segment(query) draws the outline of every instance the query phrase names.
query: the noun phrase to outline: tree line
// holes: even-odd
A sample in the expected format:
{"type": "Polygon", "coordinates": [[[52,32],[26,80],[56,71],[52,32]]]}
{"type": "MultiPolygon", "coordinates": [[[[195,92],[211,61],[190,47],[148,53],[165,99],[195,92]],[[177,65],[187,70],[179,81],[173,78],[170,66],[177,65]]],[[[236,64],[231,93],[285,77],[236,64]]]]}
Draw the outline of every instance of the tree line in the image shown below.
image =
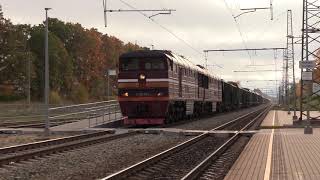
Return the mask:
{"type": "MultiPolygon", "coordinates": [[[[106,93],[106,73],[108,69],[115,69],[120,55],[125,52],[141,49],[147,49],[132,43],[125,43],[113,36],[101,33],[95,28],[88,29],[77,23],[64,22],[55,18],[49,18],[49,49],[50,71],[50,83],[51,95],[50,100],[54,103],[58,103],[62,100],[71,100],[76,103],[83,102],[90,100],[102,100],[106,93]]],[[[26,24],[13,24],[9,19],[5,18],[0,5],[0,100],[15,100],[27,98],[29,73],[31,81],[31,98],[36,101],[41,101],[43,97],[44,79],[44,24],[35,25],[33,26],[26,24]]],[[[115,85],[115,79],[111,79],[111,84],[115,85]]]]}

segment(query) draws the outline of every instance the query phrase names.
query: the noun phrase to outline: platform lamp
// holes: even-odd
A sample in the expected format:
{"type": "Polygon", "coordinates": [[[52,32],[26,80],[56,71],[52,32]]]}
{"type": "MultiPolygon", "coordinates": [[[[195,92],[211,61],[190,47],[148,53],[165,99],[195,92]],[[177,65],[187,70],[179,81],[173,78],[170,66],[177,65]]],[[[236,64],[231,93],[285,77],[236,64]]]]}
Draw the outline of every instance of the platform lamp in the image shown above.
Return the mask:
{"type": "Polygon", "coordinates": [[[49,63],[48,46],[48,40],[49,42],[48,35],[48,11],[52,9],[50,8],[45,8],[46,17],[45,28],[45,86],[44,90],[45,98],[45,128],[44,132],[46,136],[50,136],[50,127],[49,110],[49,93],[50,89],[49,84],[49,63]]]}

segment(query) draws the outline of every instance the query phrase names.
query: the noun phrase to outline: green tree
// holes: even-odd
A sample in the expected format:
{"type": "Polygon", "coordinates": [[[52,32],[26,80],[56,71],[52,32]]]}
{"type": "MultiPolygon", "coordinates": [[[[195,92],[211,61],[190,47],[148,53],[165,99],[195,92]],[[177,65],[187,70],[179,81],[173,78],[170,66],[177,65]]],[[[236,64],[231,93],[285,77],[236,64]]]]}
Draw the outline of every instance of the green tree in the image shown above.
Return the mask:
{"type": "MultiPolygon", "coordinates": [[[[142,48],[135,44],[129,43],[125,44],[116,37],[98,32],[97,29],[87,29],[76,23],[67,23],[55,18],[49,18],[49,47],[50,69],[50,84],[51,90],[55,93],[55,97],[70,98],[75,100],[79,94],[83,97],[81,102],[87,101],[89,97],[99,98],[105,94],[105,76],[107,69],[115,69],[120,55],[125,52],[137,50],[142,48]],[[79,86],[81,90],[77,91],[79,86]]],[[[32,27],[29,25],[15,25],[3,17],[2,9],[0,4],[0,84],[6,83],[15,85],[17,89],[23,93],[27,78],[26,73],[27,61],[32,61],[32,95],[41,98],[43,94],[44,78],[44,27],[42,24],[32,27]]],[[[116,82],[114,78],[110,82],[113,87],[116,82]]]]}
{"type": "MultiPolygon", "coordinates": [[[[50,76],[50,88],[55,91],[61,93],[66,96],[70,93],[72,85],[73,78],[72,76],[73,72],[73,68],[72,61],[67,51],[64,46],[63,42],[54,34],[50,32],[49,35],[49,54],[50,76]]],[[[43,50],[44,44],[44,28],[41,24],[40,26],[33,27],[31,35],[30,44],[32,51],[36,56],[35,64],[36,68],[37,79],[38,89],[39,95],[42,95],[42,91],[44,84],[44,48],[43,50]]]]}
{"type": "Polygon", "coordinates": [[[107,68],[116,68],[119,57],[124,52],[123,49],[123,42],[117,38],[113,36],[103,35],[102,39],[103,43],[103,51],[106,55],[107,59],[107,68]]]}
{"type": "Polygon", "coordinates": [[[0,68],[0,84],[9,84],[15,86],[15,95],[24,96],[26,88],[27,72],[26,70],[27,64],[31,57],[32,57],[29,51],[27,44],[28,39],[30,35],[30,25],[13,25],[10,20],[4,18],[0,6],[0,68]]]}

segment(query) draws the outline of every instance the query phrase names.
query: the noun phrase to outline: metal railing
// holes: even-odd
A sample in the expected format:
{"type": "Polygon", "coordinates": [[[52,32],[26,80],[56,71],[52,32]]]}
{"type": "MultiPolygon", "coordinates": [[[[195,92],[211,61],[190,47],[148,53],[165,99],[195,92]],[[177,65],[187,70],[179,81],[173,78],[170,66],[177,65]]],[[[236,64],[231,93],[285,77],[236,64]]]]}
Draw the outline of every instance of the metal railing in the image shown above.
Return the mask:
{"type": "MultiPolygon", "coordinates": [[[[111,101],[106,101],[90,103],[73,105],[59,106],[51,105],[49,109],[49,118],[52,126],[64,124],[86,119],[89,120],[89,126],[97,126],[105,123],[112,120],[116,120],[122,117],[121,114],[118,102],[115,100],[109,100],[111,101]]],[[[0,104],[0,126],[5,126],[25,125],[44,124],[45,117],[45,108],[44,104],[39,103],[30,105],[26,104],[0,104]]]]}
{"type": "Polygon", "coordinates": [[[115,100],[110,100],[112,101],[107,101],[91,103],[74,105],[58,107],[50,108],[49,111],[50,117],[49,115],[50,120],[52,120],[62,118],[66,118],[83,119],[87,119],[88,121],[89,127],[98,126],[103,124],[114,120],[118,120],[122,117],[119,105],[117,101],[115,100]]]}

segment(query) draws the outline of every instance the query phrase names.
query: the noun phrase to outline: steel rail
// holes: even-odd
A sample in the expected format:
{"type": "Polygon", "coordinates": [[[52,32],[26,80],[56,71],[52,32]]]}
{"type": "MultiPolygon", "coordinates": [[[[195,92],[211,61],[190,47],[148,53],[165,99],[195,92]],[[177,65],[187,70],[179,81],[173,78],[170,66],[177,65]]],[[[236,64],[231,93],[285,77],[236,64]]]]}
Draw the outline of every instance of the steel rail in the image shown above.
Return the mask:
{"type": "Polygon", "coordinates": [[[268,112],[269,112],[270,108],[271,107],[268,107],[263,111],[256,117],[252,120],[244,127],[228,140],[222,145],[214,152],[210,155],[197,166],[193,169],[185,176],[181,179],[184,180],[190,180],[197,179],[206,168],[215,160],[220,156],[231,146],[235,143],[237,139],[241,136],[241,132],[242,132],[248,129],[248,127],[252,126],[256,121],[268,112]]]}
{"type": "Polygon", "coordinates": [[[254,114],[261,110],[265,109],[267,107],[262,107],[264,108],[259,109],[256,111],[251,112],[237,118],[233,120],[223,124],[209,131],[213,131],[220,130],[224,129],[232,124],[237,123],[239,121],[244,119],[249,116],[254,114]]]}
{"type": "Polygon", "coordinates": [[[192,145],[210,135],[211,132],[222,129],[233,123],[237,121],[240,121],[251,116],[252,114],[257,113],[258,113],[266,108],[267,107],[263,107],[253,112],[249,113],[234,120],[230,122],[224,124],[209,131],[195,137],[189,140],[171,148],[151,157],[131,166],[120,171],[110,175],[102,179],[103,180],[113,180],[124,179],[134,173],[145,168],[150,165],[155,163],[183,149],[192,145]]]}
{"type": "Polygon", "coordinates": [[[41,142],[31,143],[25,145],[15,146],[7,148],[1,148],[0,151],[1,156],[0,159],[0,166],[8,165],[12,165],[13,163],[17,163],[21,161],[32,159],[38,157],[45,156],[70,150],[91,145],[95,144],[102,143],[138,134],[137,132],[132,132],[126,133],[110,136],[105,136],[108,134],[105,132],[100,132],[98,133],[93,133],[88,135],[84,135],[76,136],[68,138],[61,138],[54,140],[50,140],[41,142]]]}
{"type": "Polygon", "coordinates": [[[0,149],[0,154],[11,153],[17,152],[23,150],[31,149],[36,148],[40,146],[44,146],[60,144],[62,143],[74,141],[86,138],[88,138],[110,134],[106,131],[102,131],[104,132],[99,132],[81,135],[69,136],[70,137],[51,139],[52,140],[47,140],[36,142],[19,145],[12,146],[1,148],[0,149]]]}

